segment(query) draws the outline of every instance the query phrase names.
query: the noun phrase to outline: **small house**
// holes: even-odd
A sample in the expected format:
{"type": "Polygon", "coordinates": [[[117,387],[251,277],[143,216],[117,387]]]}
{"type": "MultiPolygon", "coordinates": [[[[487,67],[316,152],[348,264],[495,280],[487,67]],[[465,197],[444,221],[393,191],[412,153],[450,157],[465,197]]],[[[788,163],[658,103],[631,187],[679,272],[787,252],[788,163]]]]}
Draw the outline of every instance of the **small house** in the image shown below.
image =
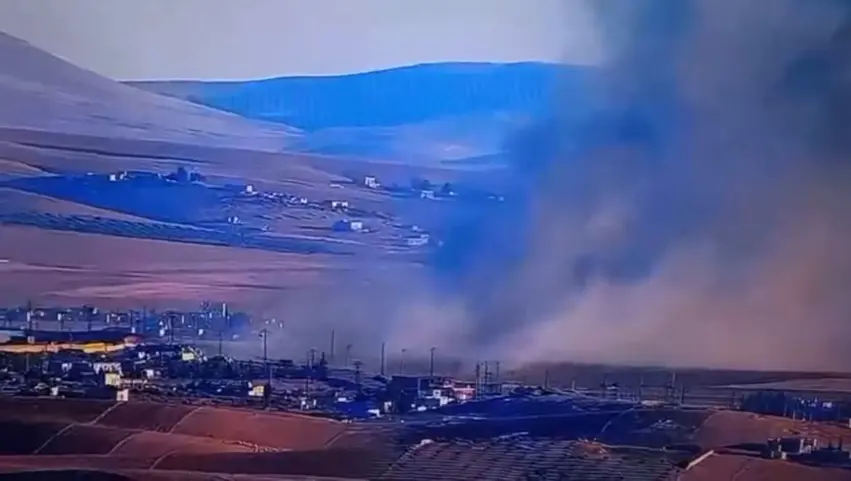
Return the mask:
{"type": "Polygon", "coordinates": [[[123,172],[109,174],[109,181],[112,182],[116,182],[126,180],[128,175],[126,171],[121,171],[123,172]]]}
{"type": "Polygon", "coordinates": [[[334,223],[333,228],[335,231],[342,232],[360,232],[364,230],[364,225],[362,221],[341,220],[334,223]]]}
{"type": "Polygon", "coordinates": [[[349,208],[349,202],[347,201],[342,201],[334,200],[336,201],[331,201],[330,204],[331,208],[335,210],[345,210],[349,208]]]}
{"type": "Polygon", "coordinates": [[[249,184],[245,186],[244,191],[245,194],[252,195],[256,194],[257,192],[252,184],[249,184]]]}
{"type": "Polygon", "coordinates": [[[378,180],[375,176],[365,176],[364,181],[364,185],[368,188],[372,189],[376,189],[380,187],[380,184],[378,180]]]}
{"type": "Polygon", "coordinates": [[[406,240],[406,244],[412,247],[428,245],[430,238],[428,234],[422,234],[417,236],[409,237],[406,240]]]}
{"type": "Polygon", "coordinates": [[[420,191],[420,198],[423,199],[435,199],[435,194],[434,190],[428,189],[424,189],[420,191]]]}

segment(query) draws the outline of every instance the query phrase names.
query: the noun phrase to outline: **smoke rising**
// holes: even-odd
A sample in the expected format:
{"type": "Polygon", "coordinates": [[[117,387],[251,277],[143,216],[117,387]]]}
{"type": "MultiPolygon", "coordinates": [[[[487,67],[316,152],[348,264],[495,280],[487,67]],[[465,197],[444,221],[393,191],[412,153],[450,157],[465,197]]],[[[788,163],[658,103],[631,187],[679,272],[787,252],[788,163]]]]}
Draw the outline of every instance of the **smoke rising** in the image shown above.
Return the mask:
{"type": "Polygon", "coordinates": [[[582,103],[566,95],[554,98],[552,114],[510,140],[514,164],[504,203],[477,212],[449,237],[438,266],[454,268],[438,272],[445,304],[460,306],[449,319],[435,313],[434,330],[453,333],[468,353],[520,363],[561,360],[762,369],[848,369],[851,363],[851,249],[851,59],[851,2],[826,0],[708,0],[591,0],[608,53],[606,63],[591,75],[582,103]]]}

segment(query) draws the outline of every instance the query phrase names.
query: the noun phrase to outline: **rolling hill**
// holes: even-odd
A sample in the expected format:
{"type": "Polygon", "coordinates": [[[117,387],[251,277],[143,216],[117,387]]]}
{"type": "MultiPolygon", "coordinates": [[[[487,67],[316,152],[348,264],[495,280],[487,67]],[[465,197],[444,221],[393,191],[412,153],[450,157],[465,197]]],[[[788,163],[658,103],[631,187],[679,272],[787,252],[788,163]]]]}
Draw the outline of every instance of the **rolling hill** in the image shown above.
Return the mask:
{"type": "Polygon", "coordinates": [[[210,296],[256,314],[279,312],[303,291],[343,282],[364,265],[380,260],[383,267],[409,269],[420,252],[406,244],[410,223],[434,222],[450,203],[423,201],[415,193],[365,188],[363,175],[375,175],[388,185],[410,185],[412,178],[424,177],[439,182],[453,181],[457,172],[369,162],[354,163],[337,158],[290,152],[302,132],[283,124],[255,120],[134,88],[81,69],[11,36],[0,34],[0,209],[3,281],[0,285],[0,304],[13,305],[26,298],[44,304],[74,305],[93,303],[105,308],[193,306],[210,296]],[[340,232],[332,227],[339,221],[352,217],[363,218],[364,232],[340,232]],[[180,170],[193,173],[193,180],[179,180],[173,175],[180,170]],[[332,202],[351,202],[352,209],[335,209],[332,202]]]}
{"type": "Polygon", "coordinates": [[[528,120],[547,114],[554,94],[565,95],[579,103],[588,69],[554,64],[528,62],[507,64],[475,63],[446,63],[426,64],[341,76],[286,77],[244,82],[200,82],[190,81],[130,82],[132,86],[230,112],[252,119],[283,123],[304,129],[308,133],[290,146],[291,150],[422,164],[432,161],[452,161],[500,154],[505,136],[528,120]]]}
{"type": "Polygon", "coordinates": [[[219,146],[225,146],[277,151],[288,144],[298,131],[285,125],[256,122],[199,105],[153,94],[129,87],[73,65],[34,47],[24,41],[0,32],[0,106],[0,127],[98,136],[116,138],[140,139],[219,146]]]}

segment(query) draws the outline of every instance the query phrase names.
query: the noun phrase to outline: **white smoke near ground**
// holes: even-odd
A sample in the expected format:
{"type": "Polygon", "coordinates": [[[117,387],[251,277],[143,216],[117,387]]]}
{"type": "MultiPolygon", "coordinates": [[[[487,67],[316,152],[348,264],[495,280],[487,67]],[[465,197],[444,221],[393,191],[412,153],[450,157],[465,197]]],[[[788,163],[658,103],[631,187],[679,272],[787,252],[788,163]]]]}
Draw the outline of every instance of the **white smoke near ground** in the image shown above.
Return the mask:
{"type": "Polygon", "coordinates": [[[468,226],[446,246],[463,252],[467,260],[445,302],[464,305],[463,315],[432,315],[430,328],[463,339],[467,354],[519,363],[570,361],[761,369],[848,369],[851,365],[847,344],[851,339],[851,180],[851,103],[851,56],[847,44],[851,2],[825,0],[691,0],[600,0],[587,3],[599,13],[599,26],[609,51],[607,62],[593,75],[585,106],[579,109],[569,96],[554,99],[552,116],[514,139],[515,177],[507,187],[507,204],[481,214],[473,237],[468,226]]]}

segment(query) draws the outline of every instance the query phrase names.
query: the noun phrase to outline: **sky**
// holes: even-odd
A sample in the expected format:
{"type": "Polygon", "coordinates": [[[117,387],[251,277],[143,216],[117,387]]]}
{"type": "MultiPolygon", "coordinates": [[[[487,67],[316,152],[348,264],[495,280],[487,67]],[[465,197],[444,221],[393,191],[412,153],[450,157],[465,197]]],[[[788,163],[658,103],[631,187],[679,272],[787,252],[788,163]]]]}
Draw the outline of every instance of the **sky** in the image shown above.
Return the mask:
{"type": "Polygon", "coordinates": [[[232,80],[292,75],[315,75],[347,73],[435,61],[561,61],[578,64],[596,63],[601,55],[593,23],[582,0],[147,0],[3,0],[0,4],[0,29],[80,66],[117,80],[152,80],[175,79],[232,80]]]}

